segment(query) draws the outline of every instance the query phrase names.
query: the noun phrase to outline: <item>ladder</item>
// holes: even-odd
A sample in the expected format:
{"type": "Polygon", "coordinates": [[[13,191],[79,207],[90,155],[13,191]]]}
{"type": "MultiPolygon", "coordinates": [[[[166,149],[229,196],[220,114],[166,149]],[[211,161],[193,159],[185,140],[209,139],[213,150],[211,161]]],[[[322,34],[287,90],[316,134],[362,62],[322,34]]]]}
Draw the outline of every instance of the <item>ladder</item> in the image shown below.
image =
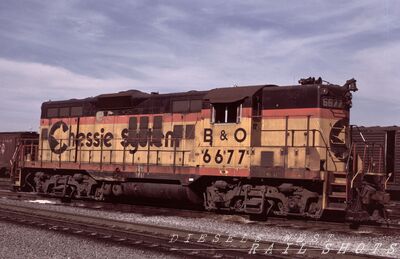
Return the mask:
{"type": "Polygon", "coordinates": [[[347,205],[347,194],[348,176],[347,172],[329,172],[327,182],[328,180],[327,193],[327,205],[326,209],[333,210],[338,210],[343,211],[346,209],[347,205]]]}
{"type": "Polygon", "coordinates": [[[264,210],[265,194],[266,191],[264,186],[261,187],[248,187],[247,191],[245,192],[244,207],[244,212],[250,214],[262,214],[264,210]]]}
{"type": "Polygon", "coordinates": [[[21,185],[21,173],[22,171],[20,166],[19,165],[20,153],[22,145],[21,143],[18,143],[11,159],[10,162],[11,167],[10,168],[10,179],[13,187],[16,188],[20,187],[21,185]]]}

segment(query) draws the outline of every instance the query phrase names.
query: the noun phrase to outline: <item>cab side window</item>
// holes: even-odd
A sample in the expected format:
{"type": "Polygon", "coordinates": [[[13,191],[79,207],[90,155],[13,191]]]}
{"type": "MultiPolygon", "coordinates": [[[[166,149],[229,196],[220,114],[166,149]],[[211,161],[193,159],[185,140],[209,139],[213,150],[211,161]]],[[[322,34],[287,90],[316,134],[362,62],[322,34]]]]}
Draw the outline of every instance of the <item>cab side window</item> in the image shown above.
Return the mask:
{"type": "Polygon", "coordinates": [[[212,104],[212,123],[239,123],[240,121],[242,109],[242,104],[238,103],[226,103],[221,104],[212,104]]]}

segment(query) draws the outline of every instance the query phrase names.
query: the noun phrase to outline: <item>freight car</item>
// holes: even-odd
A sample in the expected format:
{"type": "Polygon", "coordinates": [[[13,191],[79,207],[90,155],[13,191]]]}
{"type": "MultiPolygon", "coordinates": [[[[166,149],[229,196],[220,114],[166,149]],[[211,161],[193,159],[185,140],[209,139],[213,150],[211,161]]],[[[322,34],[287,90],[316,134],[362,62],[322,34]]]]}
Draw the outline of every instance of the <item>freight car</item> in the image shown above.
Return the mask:
{"type": "Polygon", "coordinates": [[[353,142],[358,144],[359,149],[359,153],[361,153],[360,147],[364,145],[369,145],[370,158],[368,167],[375,167],[375,170],[386,172],[387,178],[386,186],[388,191],[394,199],[400,200],[400,126],[388,126],[384,127],[378,126],[368,127],[360,126],[353,126],[352,133],[353,142]]]}
{"type": "Polygon", "coordinates": [[[10,175],[11,167],[12,166],[11,161],[13,156],[17,148],[17,145],[23,141],[25,142],[27,149],[29,144],[29,140],[33,140],[31,142],[32,145],[38,145],[38,133],[34,132],[0,132],[0,177],[5,177],[10,175]]]}
{"type": "Polygon", "coordinates": [[[357,167],[359,156],[351,151],[349,133],[349,113],[351,105],[352,92],[357,90],[355,79],[348,80],[343,86],[326,83],[320,79],[310,78],[300,80],[298,85],[287,86],[265,85],[218,88],[206,91],[192,91],[166,94],[146,93],[136,90],[101,95],[80,100],[52,101],[43,103],[40,124],[40,140],[33,150],[33,154],[26,154],[23,145],[19,151],[13,176],[15,188],[62,197],[104,199],[112,197],[126,196],[137,200],[152,199],[201,204],[206,210],[244,213],[259,217],[271,215],[288,216],[293,215],[319,219],[325,212],[344,213],[348,220],[377,220],[385,218],[384,205],[389,198],[384,189],[387,174],[365,170],[362,165],[357,167]]]}

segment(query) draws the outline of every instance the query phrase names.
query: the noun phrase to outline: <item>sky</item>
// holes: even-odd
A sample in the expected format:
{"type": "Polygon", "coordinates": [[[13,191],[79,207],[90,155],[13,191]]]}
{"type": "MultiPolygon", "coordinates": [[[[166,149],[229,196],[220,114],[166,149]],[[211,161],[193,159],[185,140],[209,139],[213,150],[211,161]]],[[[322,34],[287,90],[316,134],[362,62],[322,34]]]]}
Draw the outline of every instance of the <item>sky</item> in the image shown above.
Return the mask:
{"type": "Polygon", "coordinates": [[[161,93],[208,89],[238,85],[265,84],[294,85],[301,78],[314,76],[342,86],[350,78],[356,78],[359,90],[354,94],[351,123],[361,125],[400,125],[400,1],[393,0],[371,1],[367,0],[353,1],[267,1],[261,0],[235,1],[201,0],[197,1],[179,0],[172,1],[130,0],[109,1],[95,0],[0,0],[0,131],[38,130],[41,103],[45,101],[81,98],[131,89],[136,89],[147,92],[156,91],[161,93]]]}

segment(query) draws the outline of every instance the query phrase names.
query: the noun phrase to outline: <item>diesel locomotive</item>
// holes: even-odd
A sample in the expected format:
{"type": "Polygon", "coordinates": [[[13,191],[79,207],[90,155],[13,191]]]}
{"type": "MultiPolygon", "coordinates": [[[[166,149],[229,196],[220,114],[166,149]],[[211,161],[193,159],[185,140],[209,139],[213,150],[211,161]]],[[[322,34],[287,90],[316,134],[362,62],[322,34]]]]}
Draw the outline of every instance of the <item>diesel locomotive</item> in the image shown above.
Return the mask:
{"type": "MultiPolygon", "coordinates": [[[[284,86],[270,85],[237,86],[198,91],[162,94],[132,90],[82,99],[43,102],[41,111],[39,141],[19,145],[13,160],[12,180],[15,189],[70,198],[88,198],[100,200],[124,196],[134,200],[161,200],[202,205],[207,210],[249,214],[254,217],[265,217],[270,215],[287,216],[292,215],[317,219],[326,213],[342,213],[349,220],[380,220],[386,217],[384,205],[390,199],[385,190],[386,173],[378,170],[371,170],[363,165],[369,159],[352,144],[349,124],[352,92],[357,91],[356,80],[351,79],[341,86],[313,78],[299,80],[299,85],[284,86]]],[[[367,144],[361,150],[369,149],[367,144]]]]}

